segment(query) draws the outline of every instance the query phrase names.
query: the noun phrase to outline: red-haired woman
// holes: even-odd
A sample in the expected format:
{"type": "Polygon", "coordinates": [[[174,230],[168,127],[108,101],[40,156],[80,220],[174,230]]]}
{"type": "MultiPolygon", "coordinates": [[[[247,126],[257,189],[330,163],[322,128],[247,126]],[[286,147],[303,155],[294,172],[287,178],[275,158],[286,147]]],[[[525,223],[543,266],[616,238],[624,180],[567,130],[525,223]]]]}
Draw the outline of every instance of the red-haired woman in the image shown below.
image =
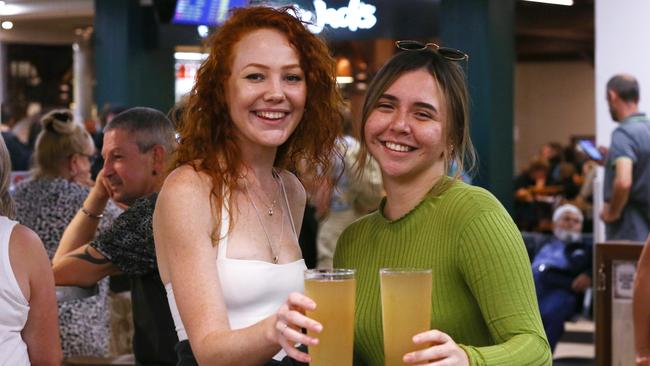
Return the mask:
{"type": "Polygon", "coordinates": [[[307,162],[315,174],[328,175],[330,154],[341,127],[339,109],[341,101],[335,82],[335,65],[325,44],[305,28],[304,24],[293,16],[291,8],[252,7],[236,10],[225,24],[212,36],[210,55],[199,70],[180,131],[181,143],[178,152],[176,168],[168,177],[158,199],[154,217],[154,229],[158,264],[181,341],[178,347],[180,362],[215,365],[280,364],[285,355],[280,344],[284,333],[296,331],[277,321],[276,311],[287,301],[289,293],[302,290],[304,265],[297,239],[306,199],[305,191],[299,180],[292,174],[299,162],[307,162]]]}

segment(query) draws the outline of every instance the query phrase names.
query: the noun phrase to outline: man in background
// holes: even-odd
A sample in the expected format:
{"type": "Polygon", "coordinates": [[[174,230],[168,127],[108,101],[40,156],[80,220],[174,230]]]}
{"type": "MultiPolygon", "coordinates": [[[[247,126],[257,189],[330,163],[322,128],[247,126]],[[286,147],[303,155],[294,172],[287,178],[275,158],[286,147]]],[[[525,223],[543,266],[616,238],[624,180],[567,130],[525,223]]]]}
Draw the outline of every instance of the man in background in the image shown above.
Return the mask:
{"type": "Polygon", "coordinates": [[[541,316],[547,337],[552,350],[554,350],[557,343],[564,332],[564,322],[572,317],[576,310],[576,306],[584,293],[592,285],[592,243],[586,243],[582,238],[583,214],[578,208],[570,204],[566,204],[557,208],[553,214],[553,238],[542,246],[533,259],[532,268],[541,316]]]}
{"type": "Polygon", "coordinates": [[[106,276],[123,273],[130,278],[134,328],[133,349],[137,365],[176,365],[175,345],[178,341],[166,296],[166,292],[158,274],[153,235],[152,220],[156,199],[166,176],[166,168],[176,144],[174,127],[164,114],[154,109],[135,107],[118,115],[105,127],[102,153],[105,163],[92,190],[65,231],[52,262],[56,284],[89,287],[106,276]],[[114,222],[111,228],[97,236],[97,227],[103,211],[109,199],[128,207],[114,222]]]}
{"type": "Polygon", "coordinates": [[[606,240],[622,240],[645,241],[650,231],[650,122],[644,113],[640,113],[638,108],[639,96],[639,86],[637,80],[631,75],[620,74],[613,77],[607,82],[607,99],[612,119],[620,125],[612,132],[611,143],[605,164],[604,197],[604,206],[600,216],[606,225],[606,240]]]}

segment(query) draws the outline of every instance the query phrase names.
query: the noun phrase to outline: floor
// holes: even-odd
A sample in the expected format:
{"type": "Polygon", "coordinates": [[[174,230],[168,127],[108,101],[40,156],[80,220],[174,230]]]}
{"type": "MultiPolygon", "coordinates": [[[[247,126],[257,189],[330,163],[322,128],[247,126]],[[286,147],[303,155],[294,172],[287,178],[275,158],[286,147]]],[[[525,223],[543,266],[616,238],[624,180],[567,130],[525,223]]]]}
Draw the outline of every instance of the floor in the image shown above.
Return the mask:
{"type": "Polygon", "coordinates": [[[594,334],[595,326],[593,321],[589,320],[577,320],[579,321],[565,323],[566,332],[556,347],[554,354],[554,366],[594,365],[595,365],[595,357],[594,334]]]}

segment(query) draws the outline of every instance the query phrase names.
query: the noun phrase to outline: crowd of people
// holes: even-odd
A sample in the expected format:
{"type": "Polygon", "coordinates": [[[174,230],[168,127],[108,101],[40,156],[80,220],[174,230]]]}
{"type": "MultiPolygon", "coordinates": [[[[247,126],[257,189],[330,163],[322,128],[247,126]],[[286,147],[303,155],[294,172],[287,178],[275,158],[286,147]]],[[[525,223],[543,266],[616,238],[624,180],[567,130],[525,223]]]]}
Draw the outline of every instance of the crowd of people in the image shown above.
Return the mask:
{"type": "Polygon", "coordinates": [[[591,232],[593,227],[593,181],[595,177],[598,162],[589,157],[582,147],[576,141],[566,146],[556,143],[549,143],[542,146],[536,156],[532,157],[528,165],[514,180],[513,186],[514,192],[514,220],[521,231],[543,232],[552,233],[552,217],[554,209],[565,203],[570,203],[580,208],[585,218],[583,226],[585,232],[591,232]]]}
{"type": "Polygon", "coordinates": [[[573,146],[545,145],[526,171],[515,180],[515,220],[489,191],[465,183],[460,175],[472,171],[476,157],[469,133],[469,98],[462,63],[469,56],[461,51],[413,41],[397,41],[395,53],[377,73],[367,89],[358,137],[352,128],[335,79],[335,63],[325,43],[292,14],[296,9],[259,7],[237,9],[209,40],[209,55],[198,71],[195,85],[183,105],[168,116],[146,106],[115,111],[94,137],[66,110],[54,110],[41,117],[31,156],[30,178],[10,190],[11,157],[6,145],[17,136],[5,132],[0,140],[0,353],[11,365],[60,364],[62,358],[80,355],[106,356],[109,349],[108,275],[124,274],[129,278],[133,316],[133,353],[138,365],[303,365],[310,362],[309,347],[317,347],[323,325],[305,314],[319,305],[304,294],[305,244],[299,239],[310,203],[322,227],[312,240],[318,254],[308,266],[356,268],[355,365],[383,365],[379,268],[431,268],[433,285],[430,329],[412,337],[421,350],[402,355],[406,364],[440,363],[450,365],[499,364],[551,365],[552,353],[576,295],[591,287],[591,246],[580,239],[591,218],[591,188],[595,164],[573,146]],[[554,233],[530,262],[519,231],[546,231],[554,233]],[[95,296],[56,302],[55,286],[99,287],[95,296]]]}

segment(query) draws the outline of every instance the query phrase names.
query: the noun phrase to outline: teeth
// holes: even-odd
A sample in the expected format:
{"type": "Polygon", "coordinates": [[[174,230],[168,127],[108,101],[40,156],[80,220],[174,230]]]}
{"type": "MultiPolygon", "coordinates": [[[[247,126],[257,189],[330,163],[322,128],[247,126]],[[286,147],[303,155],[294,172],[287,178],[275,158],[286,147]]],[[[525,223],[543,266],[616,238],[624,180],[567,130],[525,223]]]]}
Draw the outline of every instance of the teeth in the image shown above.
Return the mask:
{"type": "Polygon", "coordinates": [[[385,145],[388,149],[400,152],[407,152],[411,150],[412,149],[408,146],[398,144],[391,142],[386,142],[385,145]]]}
{"type": "Polygon", "coordinates": [[[267,119],[279,119],[284,117],[286,113],[282,112],[281,112],[261,111],[257,111],[256,114],[259,117],[267,119]]]}

